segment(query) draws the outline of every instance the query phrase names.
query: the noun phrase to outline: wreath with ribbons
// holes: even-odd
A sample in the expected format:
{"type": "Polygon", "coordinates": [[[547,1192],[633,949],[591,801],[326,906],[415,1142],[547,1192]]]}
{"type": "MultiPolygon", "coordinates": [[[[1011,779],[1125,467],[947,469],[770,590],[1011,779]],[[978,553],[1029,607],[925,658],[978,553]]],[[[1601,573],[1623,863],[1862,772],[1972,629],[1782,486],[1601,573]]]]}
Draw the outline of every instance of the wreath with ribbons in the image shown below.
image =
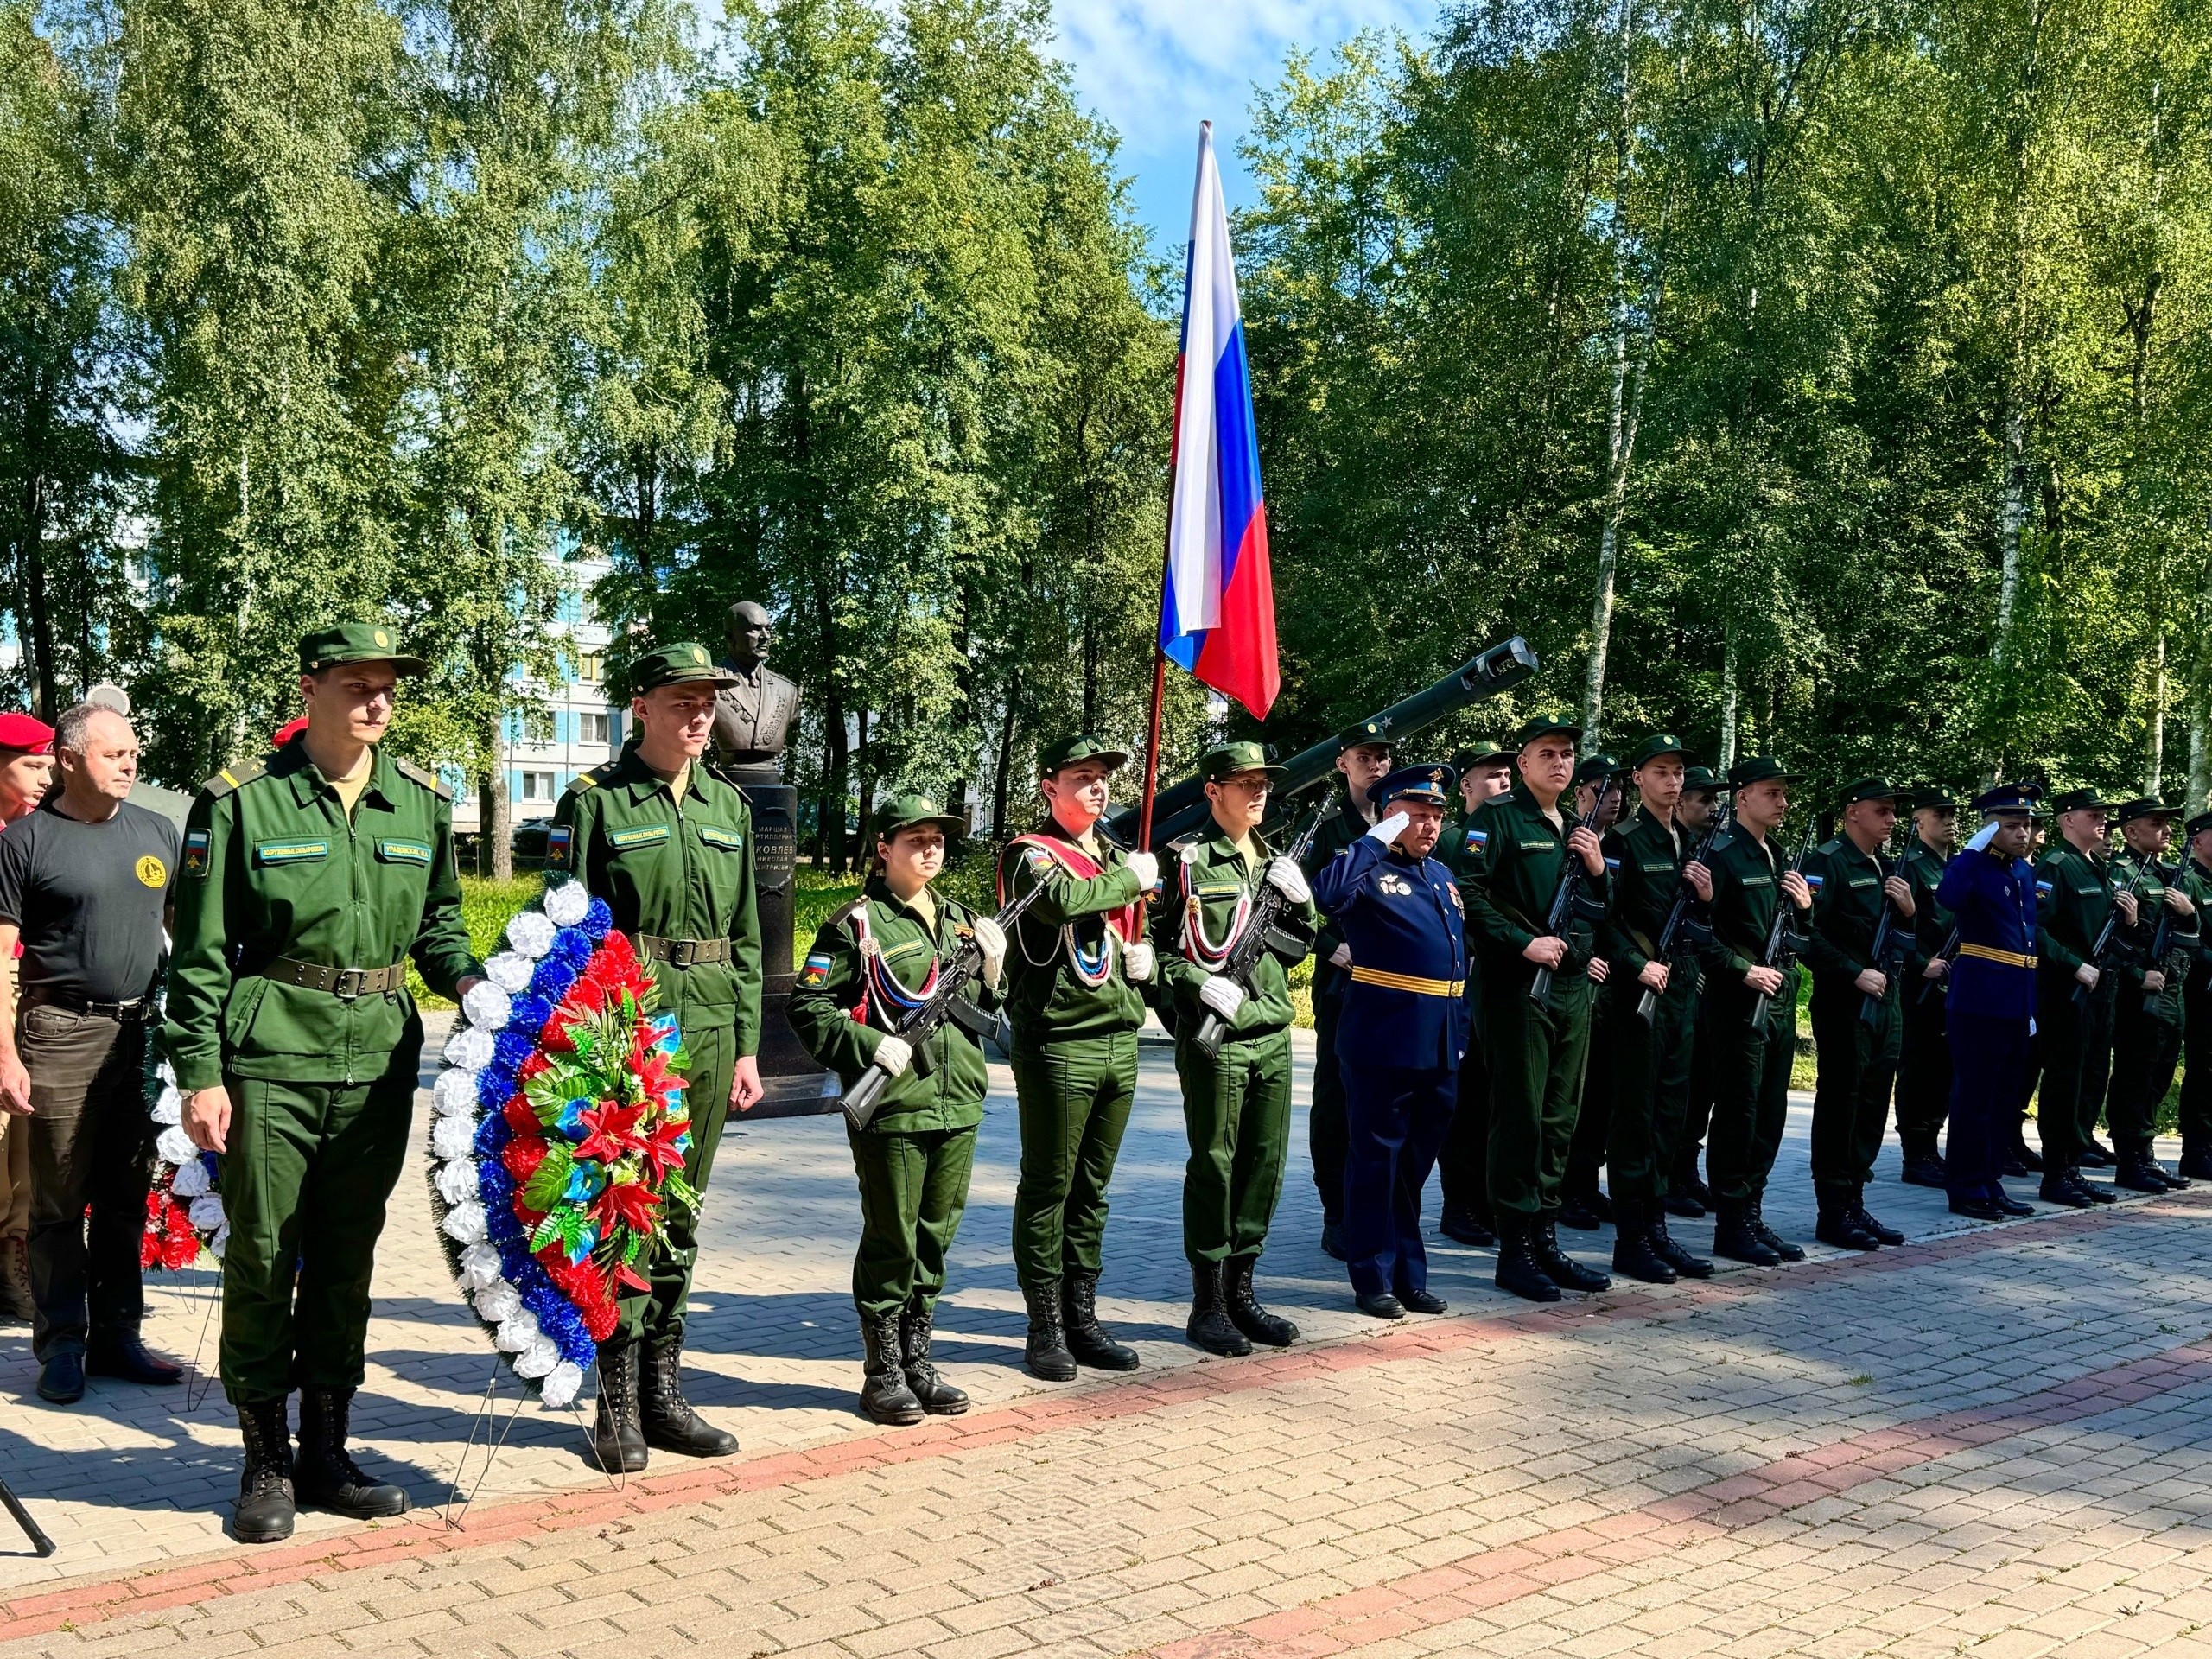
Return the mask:
{"type": "Polygon", "coordinates": [[[143,1082],[149,1117],[156,1127],[152,1171],[140,1244],[141,1269],[181,1271],[195,1266],[204,1250],[220,1263],[231,1232],[219,1189],[219,1155],[196,1147],[181,1125],[183,1102],[171,1064],[162,1051],[158,1024],[149,1024],[143,1082]]]}
{"type": "Polygon", "coordinates": [[[682,1173],[691,1135],[682,1071],[687,1062],[674,1016],[657,1013],[658,986],[626,936],[612,928],[609,909],[574,880],[556,880],[507,924],[505,949],[486,962],[486,980],[469,989],[442,1055],[448,1065],[434,1084],[430,1146],[433,1214],[459,1289],[507,1365],[550,1406],[568,1406],[619,1321],[619,1297],[648,1287],[643,1270],[667,1245],[671,1206],[695,1212],[699,1198],[682,1173]]]}

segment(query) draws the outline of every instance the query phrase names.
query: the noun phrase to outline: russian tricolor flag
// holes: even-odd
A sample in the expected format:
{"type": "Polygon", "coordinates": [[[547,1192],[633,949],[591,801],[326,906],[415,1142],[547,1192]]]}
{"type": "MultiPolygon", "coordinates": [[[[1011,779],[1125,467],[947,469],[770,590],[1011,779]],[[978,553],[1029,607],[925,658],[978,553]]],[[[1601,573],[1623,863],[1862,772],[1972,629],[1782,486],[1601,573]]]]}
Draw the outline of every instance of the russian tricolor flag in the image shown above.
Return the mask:
{"type": "Polygon", "coordinates": [[[1160,637],[1161,652],[1201,682],[1238,701],[1257,718],[1265,718],[1280,689],[1274,603],[1249,371],[1222,188],[1208,123],[1202,125],[1186,274],[1186,297],[1179,358],[1166,563],[1160,637]]]}

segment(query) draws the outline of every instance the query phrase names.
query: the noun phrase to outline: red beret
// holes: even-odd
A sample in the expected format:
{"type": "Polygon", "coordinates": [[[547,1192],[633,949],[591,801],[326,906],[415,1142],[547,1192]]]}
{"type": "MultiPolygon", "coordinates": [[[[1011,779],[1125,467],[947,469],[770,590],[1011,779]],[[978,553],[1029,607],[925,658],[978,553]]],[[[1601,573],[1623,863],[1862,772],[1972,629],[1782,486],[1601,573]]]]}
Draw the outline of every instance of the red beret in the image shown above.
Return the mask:
{"type": "Polygon", "coordinates": [[[51,727],[28,714],[0,712],[0,749],[40,753],[50,753],[54,734],[51,727]]]}
{"type": "Polygon", "coordinates": [[[308,717],[302,714],[277,729],[272,735],[271,741],[273,747],[281,748],[305,728],[308,723],[308,717]]]}

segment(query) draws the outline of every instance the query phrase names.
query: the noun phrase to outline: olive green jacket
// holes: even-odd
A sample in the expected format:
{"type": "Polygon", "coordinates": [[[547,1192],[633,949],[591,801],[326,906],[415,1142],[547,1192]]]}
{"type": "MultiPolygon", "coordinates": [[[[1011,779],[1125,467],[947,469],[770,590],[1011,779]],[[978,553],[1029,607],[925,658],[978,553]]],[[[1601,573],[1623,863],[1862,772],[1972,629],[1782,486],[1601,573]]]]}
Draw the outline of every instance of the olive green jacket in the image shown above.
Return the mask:
{"type": "Polygon", "coordinates": [[[736,785],[703,761],[690,766],[680,802],[632,747],[612,761],[578,775],[556,804],[547,858],[548,878],[571,872],[610,907],[615,926],[638,944],[640,934],[669,939],[730,940],[728,962],[650,962],[666,1008],[686,1031],[733,1027],[740,1058],[757,1053],[761,1025],[762,938],[756,903],[753,840],[749,807],[736,785]]]}
{"type": "MultiPolygon", "coordinates": [[[[1771,836],[1763,843],[1732,823],[1706,861],[1713,876],[1713,938],[1707,950],[1709,982],[1742,991],[1745,973],[1763,964],[1777,905],[1784,901],[1780,879],[1789,867],[1771,836]]],[[[1807,919],[1801,915],[1796,925],[1802,929],[1807,919]]]]}
{"type": "MultiPolygon", "coordinates": [[[[1802,871],[1816,888],[1806,961],[1818,979],[1851,980],[1876,965],[1872,959],[1873,939],[1887,902],[1884,891],[1885,874],[1879,859],[1860,851],[1847,837],[1839,836],[1821,844],[1805,861],[1802,871]]],[[[1895,995],[1894,983],[1885,995],[1895,995]]]]}
{"type": "MultiPolygon", "coordinates": [[[[895,1027],[906,1010],[887,1004],[871,984],[861,942],[863,925],[878,951],[879,972],[889,976],[907,995],[918,999],[935,964],[950,957],[973,931],[974,912],[941,893],[934,893],[935,926],[895,896],[880,875],[870,878],[862,898],[833,913],[818,930],[787,1004],[791,1028],[817,1062],[836,1072],[848,1088],[864,1072],[884,1034],[895,1027]],[[865,1024],[853,1011],[865,1007],[865,1024]]],[[[924,1077],[915,1064],[887,1084],[880,1107],[862,1134],[884,1134],[966,1129],[980,1124],[988,1083],[987,1059],[976,1041],[954,1021],[947,1020],[927,1044],[930,1075],[924,1077]]],[[[963,995],[986,1011],[1001,1006],[1003,990],[987,988],[979,974],[963,995]]]]}
{"type": "MultiPolygon", "coordinates": [[[[1470,819],[1457,873],[1467,917],[1467,936],[1482,957],[1486,982],[1535,972],[1522,953],[1533,939],[1548,934],[1548,917],[1560,883],[1567,835],[1582,822],[1561,797],[1560,827],[1555,828],[1522,782],[1516,781],[1510,791],[1483,801],[1470,819]]],[[[1563,930],[1570,950],[1554,974],[1555,982],[1585,972],[1596,945],[1596,931],[1587,919],[1570,918],[1563,930]]],[[[1605,903],[1610,893],[1610,874],[1590,876],[1585,872],[1582,892],[1590,899],[1605,903]]]]}
{"type": "MultiPolygon", "coordinates": [[[[1915,834],[1897,861],[1895,872],[1906,880],[1915,897],[1914,939],[1905,958],[1905,977],[1910,988],[1925,984],[1924,970],[1948,942],[1955,918],[1936,903],[1936,893],[1948,863],[1948,857],[1932,849],[1915,834]]],[[[1916,997],[1920,991],[1915,988],[1910,994],[1916,997]]]]}
{"type": "Polygon", "coordinates": [[[357,1084],[382,1077],[402,1046],[422,1039],[413,1001],[404,988],[352,998],[270,980],[266,971],[281,958],[333,968],[385,969],[411,956],[429,988],[452,997],[461,979],[481,973],[462,921],[448,797],[430,772],[378,750],[352,818],[298,738],[274,753],[231,766],[202,785],[188,815],[176,903],[164,1037],[181,1090],[213,1088],[225,1075],[295,1082],[357,1084]]]}
{"type": "MultiPolygon", "coordinates": [[[[2164,900],[2165,887],[2177,884],[2193,899],[2186,882],[2170,879],[2178,875],[2164,864],[2156,862],[2137,891],[2139,919],[2135,926],[2120,930],[2129,947],[2118,962],[2122,981],[2131,995],[2143,995],[2145,973],[2155,968],[2167,974],[2166,988],[2158,995],[2150,1012],[2169,1023],[2177,1023],[2182,1014],[2180,991],[2201,933],[2198,916],[2173,915],[2162,963],[2151,961],[2149,953],[2158,928],[2169,913],[2164,900]]],[[[2133,884],[2143,865],[2142,856],[2123,845],[2115,854],[2113,861],[2114,879],[2123,890],[2133,884]]]]}
{"type": "MultiPolygon", "coordinates": [[[[1255,830],[1250,840],[1255,859],[1249,865],[1217,824],[1209,836],[1185,837],[1170,845],[1164,863],[1164,898],[1155,913],[1153,933],[1164,984],[1172,996],[1177,1020],[1194,1027],[1207,1012],[1198,995],[1211,974],[1194,956],[1190,936],[1193,930],[1211,946],[1224,950],[1234,943],[1232,929],[1239,900],[1249,895],[1256,904],[1271,852],[1255,830]]],[[[1276,923],[1285,935],[1302,941],[1294,951],[1262,949],[1244,988],[1248,995],[1230,1027],[1233,1040],[1248,1040],[1288,1029],[1294,1019],[1287,971],[1306,956],[1320,925],[1319,913],[1309,900],[1302,906],[1284,905],[1276,923]]]]}
{"type": "MultiPolygon", "coordinates": [[[[1123,952],[1117,938],[1103,982],[1090,986],[1078,976],[1070,958],[1071,945],[1091,963],[1106,949],[1107,915],[1143,899],[1135,874],[1128,869],[1122,849],[1099,835],[1101,874],[1092,879],[1077,878],[1044,849],[1011,842],[1000,857],[999,890],[1007,903],[1041,882],[1046,890],[1017,920],[1009,945],[1007,1010],[1017,1039],[1034,1044],[1108,1036],[1137,1030],[1145,1021],[1142,995],[1126,976],[1123,952]]],[[[1030,835],[1081,851],[1049,814],[1030,835]]]]}
{"type": "Polygon", "coordinates": [[[1697,840],[1678,824],[1671,830],[1640,807],[1636,813],[1607,832],[1602,842],[1612,877],[1611,898],[1603,936],[1605,954],[1613,976],[1633,981],[1652,960],[1681,886],[1681,870],[1688,862],[1697,840]]]}
{"type": "Polygon", "coordinates": [[[2037,955],[2057,974],[2070,979],[2092,951],[2113,905],[2110,862],[2104,856],[2089,857],[2063,841],[2054,841],[2035,868],[2037,888],[2037,955]]]}
{"type": "MultiPolygon", "coordinates": [[[[1344,779],[1339,773],[1333,785],[1338,810],[1321,824],[1300,866],[1310,880],[1340,852],[1353,844],[1374,825],[1352,800],[1344,779]]],[[[1325,915],[1313,949],[1315,963],[1312,989],[1315,999],[1342,997],[1350,982],[1349,968],[1334,963],[1334,955],[1346,942],[1339,923],[1325,915]]]]}

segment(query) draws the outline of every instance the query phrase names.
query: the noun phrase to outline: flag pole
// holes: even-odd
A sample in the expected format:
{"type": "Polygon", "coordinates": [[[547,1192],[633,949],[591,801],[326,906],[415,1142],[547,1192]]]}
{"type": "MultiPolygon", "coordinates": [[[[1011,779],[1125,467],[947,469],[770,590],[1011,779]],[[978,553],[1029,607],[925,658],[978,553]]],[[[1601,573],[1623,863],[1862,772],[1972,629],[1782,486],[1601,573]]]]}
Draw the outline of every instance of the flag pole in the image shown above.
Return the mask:
{"type": "Polygon", "coordinates": [[[1150,850],[1151,832],[1158,775],[1158,758],[1160,741],[1166,658],[1156,639],[1143,783],[1136,842],[1138,850],[1150,850]]]}

